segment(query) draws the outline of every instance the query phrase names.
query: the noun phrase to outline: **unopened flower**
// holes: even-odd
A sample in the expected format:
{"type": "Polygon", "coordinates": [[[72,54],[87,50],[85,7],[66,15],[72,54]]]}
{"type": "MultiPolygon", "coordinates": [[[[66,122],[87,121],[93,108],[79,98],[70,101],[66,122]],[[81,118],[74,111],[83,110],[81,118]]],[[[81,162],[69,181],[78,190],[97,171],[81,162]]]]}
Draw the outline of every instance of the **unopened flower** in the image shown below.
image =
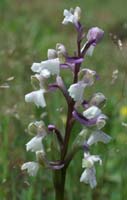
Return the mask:
{"type": "Polygon", "coordinates": [[[63,44],[57,43],[56,45],[56,49],[59,60],[61,64],[64,64],[66,61],[66,54],[67,54],[65,46],[63,44]]]}
{"type": "Polygon", "coordinates": [[[46,104],[44,96],[45,90],[43,89],[39,89],[41,90],[34,91],[25,95],[25,101],[27,102],[31,102],[36,103],[34,104],[38,107],[42,107],[42,108],[46,106],[46,104]]]}
{"type": "Polygon", "coordinates": [[[62,24],[66,24],[65,25],[69,23],[69,22],[74,24],[78,24],[76,23],[80,20],[81,10],[79,7],[76,7],[74,10],[72,9],[69,10],[65,9],[63,14],[65,18],[64,19],[62,23],[62,24]]]}
{"type": "Polygon", "coordinates": [[[35,135],[39,134],[45,136],[47,135],[45,134],[47,134],[45,125],[43,121],[33,121],[35,122],[31,122],[28,126],[28,133],[31,135],[35,135]]]}
{"type": "Polygon", "coordinates": [[[31,176],[36,176],[37,172],[39,168],[39,164],[36,162],[27,162],[25,163],[21,166],[21,170],[27,170],[28,174],[31,176]]]}
{"type": "Polygon", "coordinates": [[[43,150],[42,139],[43,139],[45,135],[41,135],[41,136],[38,135],[34,137],[26,144],[26,150],[29,151],[35,152],[38,151],[43,150]]]}
{"type": "Polygon", "coordinates": [[[31,82],[32,86],[36,89],[37,89],[39,85],[40,89],[46,89],[47,87],[46,82],[47,84],[46,79],[48,79],[50,76],[50,72],[49,71],[45,69],[44,71],[43,69],[43,73],[37,74],[31,76],[31,82]]]}
{"type": "Polygon", "coordinates": [[[92,106],[90,107],[83,112],[83,116],[87,118],[88,119],[97,118],[102,112],[99,108],[95,106],[92,106]]]}
{"type": "Polygon", "coordinates": [[[53,59],[57,58],[57,53],[55,49],[48,49],[47,55],[48,59],[53,59]]]}
{"type": "Polygon", "coordinates": [[[46,167],[48,163],[48,161],[46,157],[45,151],[43,150],[39,151],[36,151],[36,158],[38,162],[41,166],[46,167]]]}
{"type": "Polygon", "coordinates": [[[93,28],[89,29],[87,36],[86,36],[88,41],[85,43],[81,50],[81,52],[84,52],[85,49],[85,53],[88,55],[92,56],[94,49],[97,43],[99,43],[102,38],[104,34],[104,31],[101,29],[97,27],[91,27],[93,28]]]}
{"type": "Polygon", "coordinates": [[[102,129],[104,127],[106,123],[107,116],[103,114],[99,114],[101,115],[97,118],[96,124],[98,129],[102,129]]]}
{"type": "Polygon", "coordinates": [[[101,93],[100,92],[93,94],[93,95],[90,100],[89,103],[91,105],[100,106],[104,105],[105,101],[106,103],[106,97],[101,93]]]}
{"type": "Polygon", "coordinates": [[[101,29],[97,27],[91,27],[93,28],[89,29],[87,36],[88,41],[94,41],[93,45],[96,45],[102,38],[104,34],[104,31],[101,29]]]}
{"type": "Polygon", "coordinates": [[[111,138],[111,137],[103,132],[104,131],[99,130],[94,132],[90,135],[90,136],[87,141],[87,144],[90,146],[96,143],[101,142],[105,143],[106,144],[110,142],[111,138]]]}
{"type": "Polygon", "coordinates": [[[82,75],[82,79],[83,83],[84,83],[88,86],[90,86],[94,83],[95,75],[96,77],[96,72],[92,70],[85,68],[80,72],[80,75],[82,75]]]}

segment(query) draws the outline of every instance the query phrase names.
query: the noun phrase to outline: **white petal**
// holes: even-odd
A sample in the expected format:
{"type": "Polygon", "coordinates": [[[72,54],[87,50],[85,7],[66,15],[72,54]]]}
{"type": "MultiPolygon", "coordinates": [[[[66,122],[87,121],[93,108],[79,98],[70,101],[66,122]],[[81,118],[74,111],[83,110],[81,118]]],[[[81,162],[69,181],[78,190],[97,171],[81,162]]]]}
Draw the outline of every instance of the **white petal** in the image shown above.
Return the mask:
{"type": "Polygon", "coordinates": [[[26,150],[29,151],[35,152],[38,151],[43,150],[42,140],[44,136],[36,136],[32,138],[26,145],[26,150]]]}
{"type": "Polygon", "coordinates": [[[38,72],[36,73],[40,72],[40,63],[33,63],[31,67],[31,70],[34,72],[38,72]]]}
{"type": "Polygon", "coordinates": [[[21,170],[27,170],[30,176],[36,176],[37,172],[39,168],[39,164],[36,162],[28,162],[24,163],[21,167],[21,170]]]}
{"type": "Polygon", "coordinates": [[[100,109],[99,108],[95,106],[92,106],[83,112],[83,116],[87,118],[87,119],[91,119],[97,117],[102,113],[100,109]]]}
{"type": "Polygon", "coordinates": [[[68,11],[67,9],[65,9],[63,14],[65,17],[62,23],[62,24],[66,24],[65,25],[69,23],[69,22],[74,23],[74,15],[70,12],[72,11],[68,11]]]}
{"type": "Polygon", "coordinates": [[[99,162],[100,165],[102,165],[102,161],[100,157],[97,155],[91,155],[89,159],[90,162],[91,160],[91,164],[93,162],[94,163],[95,162],[99,162]]]}
{"type": "Polygon", "coordinates": [[[37,107],[41,106],[42,108],[46,106],[46,103],[44,97],[45,90],[41,89],[37,91],[34,91],[25,95],[25,101],[28,102],[34,102],[37,107]]]}
{"type": "Polygon", "coordinates": [[[87,142],[87,144],[91,146],[93,144],[98,143],[96,142],[101,142],[105,143],[105,144],[110,142],[111,138],[110,136],[101,131],[97,131],[93,133],[89,138],[87,142]]]}
{"type": "Polygon", "coordinates": [[[96,123],[97,127],[99,130],[103,128],[105,126],[107,118],[107,116],[103,114],[100,114],[98,118],[97,119],[96,123]]]}
{"type": "Polygon", "coordinates": [[[94,166],[94,162],[99,162],[101,166],[102,162],[101,158],[97,155],[91,155],[88,153],[84,153],[84,158],[82,160],[82,167],[85,168],[90,168],[94,166]]]}
{"type": "Polygon", "coordinates": [[[69,87],[68,91],[70,96],[76,101],[82,102],[83,101],[83,97],[84,89],[86,85],[79,83],[75,83],[77,84],[73,84],[69,87]]]}
{"type": "Polygon", "coordinates": [[[43,69],[40,73],[41,76],[45,78],[49,78],[50,77],[50,73],[49,70],[45,69],[43,69]]]}
{"type": "Polygon", "coordinates": [[[85,169],[80,178],[80,182],[83,182],[87,184],[90,184],[91,189],[92,188],[96,187],[97,184],[96,179],[96,175],[95,177],[96,172],[94,166],[93,168],[87,169],[85,169]]]}
{"type": "Polygon", "coordinates": [[[45,72],[41,72],[46,69],[47,70],[53,75],[55,75],[53,74],[59,75],[60,69],[60,65],[59,67],[60,63],[58,58],[54,59],[50,59],[45,61],[43,61],[40,63],[33,63],[32,67],[31,68],[33,72],[42,73],[42,74],[45,72]]]}
{"type": "Polygon", "coordinates": [[[58,58],[54,59],[50,59],[45,61],[42,61],[40,65],[41,65],[40,68],[40,72],[45,69],[47,69],[52,75],[56,75],[54,74],[59,75],[60,71],[60,63],[58,58]]]}

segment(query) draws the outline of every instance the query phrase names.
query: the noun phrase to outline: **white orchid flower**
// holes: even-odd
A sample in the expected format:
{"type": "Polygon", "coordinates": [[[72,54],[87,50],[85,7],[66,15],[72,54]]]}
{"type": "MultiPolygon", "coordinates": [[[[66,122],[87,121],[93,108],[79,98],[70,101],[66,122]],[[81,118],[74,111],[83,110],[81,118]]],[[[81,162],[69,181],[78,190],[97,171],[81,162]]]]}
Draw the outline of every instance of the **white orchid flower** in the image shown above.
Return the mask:
{"type": "Polygon", "coordinates": [[[102,162],[101,158],[97,155],[91,155],[88,153],[84,153],[84,157],[82,161],[82,167],[85,168],[89,168],[93,167],[95,162],[99,162],[100,166],[102,163],[102,162]]]}
{"type": "Polygon", "coordinates": [[[46,136],[44,135],[40,135],[42,136],[38,135],[34,137],[26,144],[26,150],[29,151],[35,152],[38,151],[43,150],[42,139],[46,136]]]}
{"type": "Polygon", "coordinates": [[[33,63],[32,67],[31,68],[32,71],[35,72],[43,74],[45,72],[42,70],[47,70],[49,71],[51,75],[59,75],[60,71],[60,62],[58,58],[54,58],[56,59],[51,59],[44,61],[43,61],[40,63],[33,63]]]}
{"type": "Polygon", "coordinates": [[[25,95],[25,101],[27,102],[31,102],[36,103],[34,104],[38,107],[42,107],[42,108],[46,106],[46,104],[44,96],[45,90],[43,89],[39,89],[41,90],[34,91],[25,95]]]}
{"type": "Polygon", "coordinates": [[[78,83],[72,84],[69,88],[68,90],[69,94],[75,101],[82,102],[83,100],[84,88],[85,90],[86,85],[84,83],[80,82],[78,83]]]}
{"type": "Polygon", "coordinates": [[[83,112],[83,116],[87,118],[88,119],[90,119],[98,117],[102,112],[97,106],[92,106],[90,107],[83,112]]]}
{"type": "Polygon", "coordinates": [[[105,143],[106,144],[110,142],[111,138],[110,136],[106,134],[102,131],[98,130],[100,131],[95,131],[94,133],[90,135],[89,139],[87,140],[87,144],[90,146],[96,143],[101,142],[105,143]]]}
{"type": "Polygon", "coordinates": [[[92,188],[96,187],[97,183],[96,178],[95,174],[96,176],[96,171],[94,165],[95,162],[99,162],[101,166],[102,162],[102,161],[98,155],[91,155],[88,153],[84,153],[84,157],[82,161],[82,167],[85,168],[86,168],[82,174],[80,178],[80,182],[83,182],[87,184],[90,184],[91,189],[92,188]]]}
{"type": "Polygon", "coordinates": [[[37,173],[39,168],[39,164],[36,162],[28,162],[24,163],[21,167],[21,170],[27,170],[28,174],[31,176],[36,176],[37,173]]]}
{"type": "Polygon", "coordinates": [[[66,24],[65,25],[69,23],[71,23],[75,24],[79,21],[81,13],[81,11],[80,7],[76,7],[73,11],[72,7],[70,10],[65,9],[63,14],[65,18],[64,19],[62,22],[62,24],[66,24]]]}

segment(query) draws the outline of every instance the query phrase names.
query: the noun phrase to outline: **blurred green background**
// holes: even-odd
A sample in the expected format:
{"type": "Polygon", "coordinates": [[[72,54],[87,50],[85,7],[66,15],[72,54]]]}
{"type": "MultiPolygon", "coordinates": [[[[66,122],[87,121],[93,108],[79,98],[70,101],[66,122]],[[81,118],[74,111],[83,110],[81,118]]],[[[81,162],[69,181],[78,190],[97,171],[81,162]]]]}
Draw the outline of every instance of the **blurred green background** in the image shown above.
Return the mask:
{"type": "MultiPolygon", "coordinates": [[[[41,169],[36,178],[31,178],[25,173],[20,171],[20,167],[22,163],[30,160],[35,160],[35,156],[31,153],[25,151],[25,144],[30,140],[30,136],[26,133],[27,126],[32,120],[39,119],[42,112],[49,112],[45,119],[47,123],[56,123],[59,117],[59,127],[63,126],[63,121],[65,121],[65,112],[58,108],[64,107],[64,102],[58,92],[58,96],[52,94],[46,95],[48,107],[44,110],[38,109],[32,104],[26,104],[24,101],[24,95],[32,90],[30,83],[30,76],[32,73],[30,69],[32,63],[46,59],[48,48],[54,48],[57,42],[63,43],[71,54],[76,47],[75,39],[76,35],[72,25],[64,26],[61,23],[63,19],[63,9],[78,6],[82,7],[82,18],[81,20],[85,27],[86,31],[93,26],[98,26],[105,30],[105,36],[102,42],[96,48],[92,57],[87,57],[83,66],[96,70],[100,76],[100,80],[93,87],[89,89],[89,95],[93,92],[103,92],[107,98],[107,103],[103,111],[108,115],[109,119],[104,131],[112,136],[112,140],[110,144],[106,145],[100,144],[92,147],[91,152],[94,154],[99,154],[103,160],[103,166],[97,166],[97,177],[98,185],[96,189],[92,190],[88,186],[78,181],[83,170],[81,167],[82,156],[82,152],[79,152],[71,164],[67,175],[65,199],[70,200],[127,200],[127,194],[127,129],[126,125],[127,121],[127,91],[126,87],[127,81],[127,11],[127,0],[59,0],[0,0],[0,200],[54,200],[54,195],[52,181],[52,173],[47,169],[41,169]],[[119,70],[118,77],[114,83],[112,81],[112,74],[114,70],[119,70]],[[119,49],[119,39],[122,43],[122,47],[119,49]],[[121,125],[124,121],[124,126],[121,125]]],[[[66,83],[72,82],[71,81],[69,72],[65,72],[66,83]]],[[[79,130],[78,124],[74,129],[72,139],[78,134],[79,130]]]]}

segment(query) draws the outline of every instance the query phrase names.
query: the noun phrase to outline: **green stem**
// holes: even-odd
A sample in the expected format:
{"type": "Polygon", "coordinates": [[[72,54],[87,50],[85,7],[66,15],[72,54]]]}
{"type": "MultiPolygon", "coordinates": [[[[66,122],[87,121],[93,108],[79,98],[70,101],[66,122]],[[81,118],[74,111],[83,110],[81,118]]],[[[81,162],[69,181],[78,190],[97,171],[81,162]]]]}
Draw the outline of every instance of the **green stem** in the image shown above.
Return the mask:
{"type": "Polygon", "coordinates": [[[55,200],[64,200],[64,192],[65,184],[66,172],[66,168],[62,168],[64,169],[54,171],[53,174],[53,180],[55,191],[55,200]]]}

